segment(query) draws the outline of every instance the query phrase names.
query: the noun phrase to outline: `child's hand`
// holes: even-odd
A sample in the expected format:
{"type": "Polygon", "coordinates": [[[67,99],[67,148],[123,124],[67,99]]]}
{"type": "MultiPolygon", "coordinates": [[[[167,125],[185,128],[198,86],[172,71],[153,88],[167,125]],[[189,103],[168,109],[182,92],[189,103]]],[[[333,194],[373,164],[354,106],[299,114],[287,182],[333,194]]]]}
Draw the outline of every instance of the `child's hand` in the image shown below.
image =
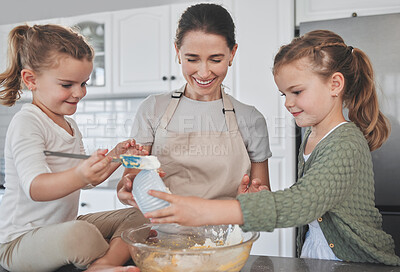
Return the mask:
{"type": "Polygon", "coordinates": [[[150,218],[152,223],[177,223],[181,225],[192,226],[199,226],[208,224],[208,215],[209,215],[205,205],[207,200],[197,197],[191,197],[175,195],[162,192],[158,191],[150,190],[149,193],[151,195],[167,201],[171,203],[169,207],[151,212],[145,214],[145,217],[150,218]]]}
{"type": "Polygon", "coordinates": [[[111,150],[109,154],[106,155],[113,157],[118,157],[123,154],[140,155],[148,155],[148,151],[144,150],[142,145],[136,144],[136,141],[133,139],[131,139],[118,143],[112,151],[111,150]]]}
{"type": "Polygon", "coordinates": [[[148,193],[153,196],[169,202],[171,206],[144,214],[145,218],[150,218],[152,223],[177,223],[181,225],[188,226],[216,225],[227,224],[243,224],[243,217],[239,201],[237,200],[211,200],[190,196],[182,196],[151,190],[148,193]]]}
{"type": "Polygon", "coordinates": [[[98,185],[106,179],[109,175],[109,171],[110,165],[112,158],[106,156],[108,149],[99,149],[91,155],[91,157],[86,160],[82,161],[75,169],[76,174],[81,178],[83,187],[90,184],[94,186],[98,185]]]}
{"type": "Polygon", "coordinates": [[[237,194],[249,193],[258,192],[262,190],[270,190],[268,186],[264,185],[261,184],[261,180],[257,178],[253,179],[251,183],[250,181],[250,177],[246,174],[245,174],[238,188],[237,194]]]}

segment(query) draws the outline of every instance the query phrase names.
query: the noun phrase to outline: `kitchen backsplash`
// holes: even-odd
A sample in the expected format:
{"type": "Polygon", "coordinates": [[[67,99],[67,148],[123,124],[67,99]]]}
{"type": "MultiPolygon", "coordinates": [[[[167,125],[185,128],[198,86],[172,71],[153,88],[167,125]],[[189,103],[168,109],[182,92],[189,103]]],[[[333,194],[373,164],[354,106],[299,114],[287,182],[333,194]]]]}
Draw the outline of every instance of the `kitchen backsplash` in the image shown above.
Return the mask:
{"type": "MultiPolygon", "coordinates": [[[[119,142],[128,139],[131,130],[134,117],[137,109],[143,98],[132,98],[128,99],[91,100],[79,102],[77,112],[72,117],[76,121],[83,136],[83,140],[87,155],[99,148],[106,148],[111,149],[119,142]]],[[[19,111],[23,103],[19,102],[12,107],[0,106],[0,166],[4,155],[4,146],[6,133],[8,125],[15,113],[19,111]]]]}

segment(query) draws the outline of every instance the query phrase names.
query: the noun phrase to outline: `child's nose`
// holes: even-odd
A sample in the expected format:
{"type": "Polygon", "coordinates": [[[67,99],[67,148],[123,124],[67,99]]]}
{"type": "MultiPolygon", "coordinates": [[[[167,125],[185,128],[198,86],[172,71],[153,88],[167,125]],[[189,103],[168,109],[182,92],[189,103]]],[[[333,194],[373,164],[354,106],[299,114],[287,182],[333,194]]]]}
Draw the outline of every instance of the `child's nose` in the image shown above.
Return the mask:
{"type": "Polygon", "coordinates": [[[73,97],[82,98],[86,95],[86,86],[81,86],[74,88],[73,94],[72,92],[73,97]]]}
{"type": "Polygon", "coordinates": [[[294,105],[294,99],[290,98],[291,97],[286,96],[285,101],[285,107],[288,108],[293,107],[294,105]]]}

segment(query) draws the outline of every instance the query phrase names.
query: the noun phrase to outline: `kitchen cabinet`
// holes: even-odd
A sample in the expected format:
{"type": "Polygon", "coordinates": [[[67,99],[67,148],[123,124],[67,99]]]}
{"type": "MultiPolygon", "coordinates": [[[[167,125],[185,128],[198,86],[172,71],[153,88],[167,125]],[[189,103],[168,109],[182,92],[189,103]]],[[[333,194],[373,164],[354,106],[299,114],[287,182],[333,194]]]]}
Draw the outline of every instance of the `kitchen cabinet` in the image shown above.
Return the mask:
{"type": "Polygon", "coordinates": [[[169,49],[171,45],[169,41],[170,6],[158,6],[160,7],[143,8],[116,12],[113,14],[114,52],[114,70],[116,75],[113,88],[116,93],[131,93],[160,92],[169,90],[169,82],[173,80],[171,72],[169,70],[170,50],[169,49]]]}
{"type": "Polygon", "coordinates": [[[298,25],[302,22],[324,20],[343,18],[350,17],[354,15],[359,16],[375,15],[400,12],[400,1],[396,0],[382,0],[378,1],[374,0],[354,0],[350,1],[346,0],[338,0],[334,1],[322,0],[296,0],[296,25],[298,25]]]}
{"type": "Polygon", "coordinates": [[[115,188],[111,189],[101,188],[96,188],[92,189],[86,190],[81,190],[81,192],[78,215],[91,213],[118,209],[127,207],[121,203],[118,199],[115,188]]]}
{"type": "MultiPolygon", "coordinates": [[[[179,88],[186,82],[182,75],[180,66],[177,60],[174,45],[175,34],[179,18],[184,10],[195,2],[189,3],[167,5],[147,8],[135,9],[116,12],[113,15],[113,34],[115,35],[113,39],[113,64],[115,76],[113,83],[113,91],[116,93],[130,93],[143,94],[165,92],[179,88]]],[[[232,73],[229,74],[223,84],[233,87],[232,73]]],[[[225,6],[229,6],[230,1],[219,1],[225,6]]]]}
{"type": "Polygon", "coordinates": [[[111,19],[111,12],[100,13],[64,18],[60,20],[62,25],[70,26],[74,28],[84,35],[95,51],[95,57],[93,63],[93,70],[89,80],[87,83],[87,97],[96,97],[106,94],[112,93],[112,42],[111,19]]]}

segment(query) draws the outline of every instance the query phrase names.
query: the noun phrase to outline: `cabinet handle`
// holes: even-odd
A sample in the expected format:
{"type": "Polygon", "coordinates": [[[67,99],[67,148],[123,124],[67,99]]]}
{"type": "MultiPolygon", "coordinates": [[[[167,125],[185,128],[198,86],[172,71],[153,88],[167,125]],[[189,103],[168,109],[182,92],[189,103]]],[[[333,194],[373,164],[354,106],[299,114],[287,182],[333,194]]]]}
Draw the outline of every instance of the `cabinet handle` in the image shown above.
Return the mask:
{"type": "Polygon", "coordinates": [[[88,205],[87,203],[83,202],[79,205],[82,207],[84,207],[88,205]]]}
{"type": "Polygon", "coordinates": [[[170,76],[172,77],[169,79],[174,80],[177,78],[175,76],[170,76]]]}
{"type": "Polygon", "coordinates": [[[168,78],[165,76],[163,76],[162,79],[164,81],[166,81],[168,78]]]}

